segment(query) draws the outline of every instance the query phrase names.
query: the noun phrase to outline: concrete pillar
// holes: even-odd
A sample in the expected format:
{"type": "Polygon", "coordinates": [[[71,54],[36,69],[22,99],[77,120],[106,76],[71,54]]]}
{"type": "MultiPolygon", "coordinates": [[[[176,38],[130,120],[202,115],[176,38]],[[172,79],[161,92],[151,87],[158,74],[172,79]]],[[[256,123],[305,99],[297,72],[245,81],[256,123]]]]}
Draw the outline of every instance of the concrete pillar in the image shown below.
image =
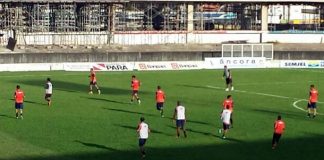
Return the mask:
{"type": "Polygon", "coordinates": [[[110,20],[109,24],[110,22],[109,27],[110,27],[109,29],[109,33],[110,33],[108,37],[108,44],[114,43],[113,40],[113,38],[115,30],[115,21],[116,11],[116,7],[113,3],[111,6],[110,4],[108,11],[109,9],[109,19],[110,17],[109,22],[110,20]]]}
{"type": "Polygon", "coordinates": [[[263,3],[261,10],[261,30],[264,31],[268,31],[268,6],[264,4],[263,3]]]}
{"type": "Polygon", "coordinates": [[[110,31],[114,32],[115,30],[115,20],[116,8],[114,4],[113,4],[110,6],[109,7],[108,11],[110,19],[110,23],[109,28],[110,26],[110,31]]]}
{"type": "Polygon", "coordinates": [[[189,3],[188,5],[187,16],[187,20],[188,20],[187,24],[188,24],[187,26],[187,30],[188,32],[192,32],[194,29],[193,18],[194,20],[194,7],[193,3],[189,3]]]}
{"type": "Polygon", "coordinates": [[[189,3],[187,9],[187,28],[186,41],[187,45],[189,43],[194,43],[194,37],[193,33],[194,29],[194,25],[193,21],[194,17],[194,7],[193,3],[189,3]]]}

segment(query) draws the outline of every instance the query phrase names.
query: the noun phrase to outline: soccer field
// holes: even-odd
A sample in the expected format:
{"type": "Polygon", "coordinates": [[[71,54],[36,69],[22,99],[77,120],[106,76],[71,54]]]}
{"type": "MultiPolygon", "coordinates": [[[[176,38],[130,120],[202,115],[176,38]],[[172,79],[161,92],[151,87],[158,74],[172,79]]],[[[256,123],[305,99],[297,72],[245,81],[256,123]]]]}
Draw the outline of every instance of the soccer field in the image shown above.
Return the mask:
{"type": "Polygon", "coordinates": [[[280,158],[291,160],[301,159],[306,160],[314,159],[319,160],[324,158],[324,102],[321,92],[324,92],[324,70],[312,69],[232,69],[235,91],[226,92],[221,70],[170,71],[150,72],[97,72],[98,83],[102,91],[102,95],[97,95],[95,89],[93,95],[88,95],[89,72],[1,72],[0,86],[1,90],[0,95],[0,159],[12,159],[35,160],[45,159],[76,160],[102,159],[121,160],[127,160],[140,159],[136,129],[140,117],[144,116],[151,129],[151,133],[146,145],[147,159],[158,160],[202,160],[229,159],[252,160],[267,159],[271,160],[280,158]],[[221,127],[220,114],[222,109],[221,104],[228,94],[232,94],[235,105],[234,118],[234,128],[229,131],[227,139],[223,140],[217,130],[221,127]],[[175,124],[171,119],[177,100],[182,101],[187,111],[187,138],[182,137],[176,138],[175,124]],[[304,111],[309,94],[309,84],[314,84],[319,91],[318,116],[314,119],[307,118],[304,111]],[[13,97],[14,89],[18,83],[26,95],[23,121],[15,118],[13,97]],[[282,115],[283,119],[286,123],[286,130],[276,150],[271,150],[271,143],[273,131],[273,124],[278,114],[282,115]],[[165,117],[161,118],[155,106],[155,89],[159,84],[166,94],[165,117]],[[134,73],[142,83],[139,94],[142,104],[130,104],[131,93],[130,82],[134,73]],[[47,77],[51,77],[54,89],[52,106],[48,107],[44,98],[44,85],[47,77]]]}

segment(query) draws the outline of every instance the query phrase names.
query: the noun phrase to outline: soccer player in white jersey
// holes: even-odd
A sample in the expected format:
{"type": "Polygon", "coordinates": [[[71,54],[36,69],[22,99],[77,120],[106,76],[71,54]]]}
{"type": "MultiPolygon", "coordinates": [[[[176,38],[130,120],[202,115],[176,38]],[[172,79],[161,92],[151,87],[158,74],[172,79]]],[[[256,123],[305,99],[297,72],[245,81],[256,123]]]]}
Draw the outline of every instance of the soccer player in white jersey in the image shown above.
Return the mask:
{"type": "Polygon", "coordinates": [[[144,117],[141,117],[140,119],[140,123],[138,124],[137,131],[139,135],[139,143],[140,151],[143,159],[144,157],[145,159],[146,153],[144,147],[145,144],[148,138],[150,131],[150,130],[147,123],[144,122],[144,117]]]}
{"type": "Polygon", "coordinates": [[[176,124],[177,138],[179,138],[180,134],[180,129],[183,130],[184,137],[187,137],[186,131],[184,126],[185,126],[186,121],[185,114],[185,107],[181,105],[181,102],[179,101],[178,100],[177,105],[174,111],[173,119],[176,120],[176,124]]]}
{"type": "Polygon", "coordinates": [[[51,104],[52,88],[53,86],[52,87],[51,79],[49,78],[47,78],[47,81],[44,88],[45,88],[45,99],[48,103],[48,106],[52,105],[51,104]]]}
{"type": "Polygon", "coordinates": [[[222,111],[221,115],[221,119],[223,123],[223,127],[222,131],[220,128],[219,132],[222,133],[223,133],[223,134],[222,138],[225,139],[226,137],[226,133],[228,132],[231,122],[230,124],[231,115],[231,111],[229,106],[225,106],[227,107],[222,111]]]}

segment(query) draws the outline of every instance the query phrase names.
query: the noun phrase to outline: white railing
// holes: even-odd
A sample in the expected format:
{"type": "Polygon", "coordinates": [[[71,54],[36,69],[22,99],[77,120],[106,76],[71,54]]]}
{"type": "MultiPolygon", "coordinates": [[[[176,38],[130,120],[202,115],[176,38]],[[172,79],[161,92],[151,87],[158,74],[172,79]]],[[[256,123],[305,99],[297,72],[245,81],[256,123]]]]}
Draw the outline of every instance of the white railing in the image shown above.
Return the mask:
{"type": "Polygon", "coordinates": [[[222,57],[264,57],[268,60],[272,60],[273,58],[273,44],[264,44],[260,43],[262,44],[222,44],[222,57]]]}

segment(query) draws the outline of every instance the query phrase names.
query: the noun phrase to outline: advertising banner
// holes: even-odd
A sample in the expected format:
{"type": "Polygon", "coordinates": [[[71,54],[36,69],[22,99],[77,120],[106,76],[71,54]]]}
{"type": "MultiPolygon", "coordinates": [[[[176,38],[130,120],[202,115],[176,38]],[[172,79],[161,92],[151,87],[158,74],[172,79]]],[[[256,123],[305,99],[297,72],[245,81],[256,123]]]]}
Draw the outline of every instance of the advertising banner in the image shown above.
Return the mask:
{"type": "Polygon", "coordinates": [[[318,60],[308,60],[307,63],[307,67],[310,68],[319,68],[320,66],[320,61],[318,60]]]}
{"type": "Polygon", "coordinates": [[[186,70],[199,69],[203,69],[204,67],[204,62],[202,61],[168,61],[164,62],[136,62],[135,67],[135,69],[144,71],[147,70],[186,70]]]}
{"type": "Polygon", "coordinates": [[[320,61],[320,67],[323,68],[324,68],[324,60],[320,61]]]}
{"type": "Polygon", "coordinates": [[[229,67],[230,68],[265,68],[266,66],[266,58],[264,57],[219,57],[217,58],[205,58],[205,67],[208,69],[219,69],[224,67],[225,65],[229,67]]]}
{"type": "Polygon", "coordinates": [[[69,71],[89,71],[91,67],[92,68],[96,71],[130,71],[134,69],[134,63],[126,62],[115,62],[117,63],[111,62],[107,62],[105,63],[65,63],[64,66],[64,70],[69,71]]]}
{"type": "Polygon", "coordinates": [[[97,71],[126,71],[139,70],[143,71],[148,70],[184,70],[199,69],[203,69],[204,67],[204,62],[202,61],[182,61],[184,62],[178,61],[166,61],[164,62],[117,62],[95,63],[65,63],[64,66],[64,70],[69,71],[89,71],[91,67],[92,68],[97,71]]]}
{"type": "Polygon", "coordinates": [[[306,60],[284,60],[280,61],[280,68],[308,68],[308,61],[306,60]]]}

